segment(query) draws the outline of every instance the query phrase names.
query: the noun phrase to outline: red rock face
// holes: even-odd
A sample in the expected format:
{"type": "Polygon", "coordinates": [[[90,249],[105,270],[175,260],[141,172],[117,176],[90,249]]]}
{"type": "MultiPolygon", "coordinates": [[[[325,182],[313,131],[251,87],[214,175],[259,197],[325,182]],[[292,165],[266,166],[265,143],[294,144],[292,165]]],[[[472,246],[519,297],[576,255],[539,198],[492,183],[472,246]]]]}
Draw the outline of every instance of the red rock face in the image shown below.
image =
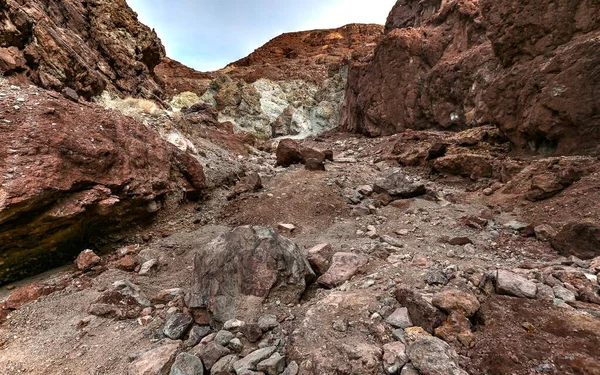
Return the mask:
{"type": "Polygon", "coordinates": [[[0,283],[4,282],[69,261],[94,240],[132,220],[142,222],[150,217],[164,195],[180,189],[176,185],[187,186],[187,190],[201,190],[204,186],[204,175],[202,167],[194,158],[162,140],[156,132],[129,118],[92,104],[82,105],[71,102],[54,93],[39,89],[8,89],[7,83],[0,83],[0,172],[0,283]]]}
{"type": "Polygon", "coordinates": [[[216,75],[210,72],[200,72],[186,66],[174,60],[165,57],[161,62],[154,70],[158,78],[164,86],[166,96],[171,97],[183,92],[193,92],[201,96],[205,92],[216,75]]]}
{"type": "Polygon", "coordinates": [[[0,70],[9,75],[20,75],[43,87],[61,91],[65,86],[74,89],[80,95],[89,98],[109,89],[131,95],[151,96],[163,92],[155,80],[153,70],[165,55],[164,48],[154,31],[138,22],[136,14],[128,6],[125,0],[102,1],[94,0],[84,2],[75,0],[51,1],[0,0],[0,70]]]}
{"type": "Polygon", "coordinates": [[[597,53],[600,28],[600,6],[595,1],[561,1],[557,3],[480,0],[419,1],[399,0],[390,14],[386,27],[386,35],[379,44],[372,59],[366,62],[354,62],[350,70],[345,104],[342,110],[343,129],[373,136],[388,135],[410,129],[437,128],[455,130],[492,123],[499,126],[518,149],[563,153],[592,153],[600,140],[600,119],[594,93],[600,90],[600,58],[597,53]]]}
{"type": "Polygon", "coordinates": [[[337,29],[317,30],[282,34],[267,43],[248,56],[230,64],[221,71],[235,78],[240,78],[250,83],[262,78],[274,80],[284,80],[299,79],[319,83],[328,77],[330,70],[339,70],[348,60],[352,54],[356,57],[367,55],[372,52],[377,42],[382,36],[382,29],[381,25],[359,24],[350,24],[337,29]]]}

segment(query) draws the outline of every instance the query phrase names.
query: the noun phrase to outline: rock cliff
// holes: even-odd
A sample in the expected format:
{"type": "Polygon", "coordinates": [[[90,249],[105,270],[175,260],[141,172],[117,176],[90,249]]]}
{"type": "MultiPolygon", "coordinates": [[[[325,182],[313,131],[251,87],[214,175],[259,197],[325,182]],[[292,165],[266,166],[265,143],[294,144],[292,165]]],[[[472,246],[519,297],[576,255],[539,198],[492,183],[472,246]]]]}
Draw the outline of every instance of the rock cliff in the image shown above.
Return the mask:
{"type": "Polygon", "coordinates": [[[343,129],[373,136],[396,133],[404,130],[433,128],[455,130],[488,124],[497,125],[519,150],[530,150],[543,153],[582,153],[594,151],[600,139],[600,118],[595,94],[600,88],[600,65],[597,54],[600,31],[600,8],[596,2],[584,1],[534,2],[478,0],[421,1],[399,0],[390,14],[385,29],[386,35],[378,45],[372,60],[352,63],[349,73],[349,81],[342,116],[343,129]]]}
{"type": "Polygon", "coordinates": [[[0,0],[0,70],[5,75],[18,75],[42,87],[59,91],[65,88],[71,88],[85,98],[95,97],[107,89],[129,95],[150,97],[162,94],[162,89],[155,79],[154,67],[160,63],[165,54],[164,48],[153,30],[138,22],[136,13],[129,8],[125,0],[100,0],[80,1],[76,0],[50,1],[0,0]]]}

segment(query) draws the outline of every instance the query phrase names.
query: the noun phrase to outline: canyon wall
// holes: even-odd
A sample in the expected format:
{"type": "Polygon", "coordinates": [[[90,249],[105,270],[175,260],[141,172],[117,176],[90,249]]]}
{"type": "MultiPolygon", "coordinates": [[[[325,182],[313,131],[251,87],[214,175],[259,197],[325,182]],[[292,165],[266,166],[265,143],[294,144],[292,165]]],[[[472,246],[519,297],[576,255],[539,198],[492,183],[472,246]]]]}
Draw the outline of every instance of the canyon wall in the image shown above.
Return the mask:
{"type": "Polygon", "coordinates": [[[597,2],[584,0],[572,1],[563,0],[554,2],[473,0],[429,0],[425,1],[399,0],[389,15],[385,28],[385,36],[378,45],[372,58],[367,61],[354,61],[349,70],[349,81],[341,117],[342,129],[371,136],[388,135],[410,129],[436,129],[457,130],[489,124],[498,126],[518,149],[544,153],[578,153],[595,152],[600,140],[600,107],[597,97],[600,90],[600,57],[597,52],[600,45],[600,6],[597,2]]]}

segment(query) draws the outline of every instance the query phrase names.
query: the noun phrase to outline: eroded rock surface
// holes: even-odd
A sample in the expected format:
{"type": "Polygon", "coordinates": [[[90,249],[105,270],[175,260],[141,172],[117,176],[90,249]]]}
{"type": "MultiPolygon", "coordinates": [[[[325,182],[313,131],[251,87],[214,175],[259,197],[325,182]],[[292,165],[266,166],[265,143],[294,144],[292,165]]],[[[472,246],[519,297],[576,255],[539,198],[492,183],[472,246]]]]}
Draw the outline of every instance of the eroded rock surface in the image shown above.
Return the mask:
{"type": "Polygon", "coordinates": [[[162,89],[154,77],[154,67],[160,63],[165,54],[164,47],[154,31],[139,22],[136,13],[131,10],[125,0],[104,1],[96,0],[83,2],[71,0],[56,2],[13,0],[1,0],[0,5],[0,70],[8,75],[21,75],[42,87],[59,91],[68,88],[88,99],[101,93],[106,89],[131,95],[153,96],[162,94],[162,89]]]}

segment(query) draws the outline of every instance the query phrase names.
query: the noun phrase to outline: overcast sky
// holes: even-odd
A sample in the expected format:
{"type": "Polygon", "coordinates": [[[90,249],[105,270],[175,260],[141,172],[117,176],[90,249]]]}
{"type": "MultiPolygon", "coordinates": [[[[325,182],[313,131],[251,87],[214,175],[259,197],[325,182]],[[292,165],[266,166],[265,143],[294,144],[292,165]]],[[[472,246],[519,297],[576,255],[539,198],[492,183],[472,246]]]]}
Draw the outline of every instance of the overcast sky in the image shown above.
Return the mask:
{"type": "Polygon", "coordinates": [[[168,56],[196,69],[203,71],[219,69],[232,62],[247,55],[276,36],[285,32],[338,27],[350,23],[373,23],[384,24],[388,14],[396,0],[127,0],[128,4],[137,12],[141,21],[156,30],[166,47],[168,56]]]}

